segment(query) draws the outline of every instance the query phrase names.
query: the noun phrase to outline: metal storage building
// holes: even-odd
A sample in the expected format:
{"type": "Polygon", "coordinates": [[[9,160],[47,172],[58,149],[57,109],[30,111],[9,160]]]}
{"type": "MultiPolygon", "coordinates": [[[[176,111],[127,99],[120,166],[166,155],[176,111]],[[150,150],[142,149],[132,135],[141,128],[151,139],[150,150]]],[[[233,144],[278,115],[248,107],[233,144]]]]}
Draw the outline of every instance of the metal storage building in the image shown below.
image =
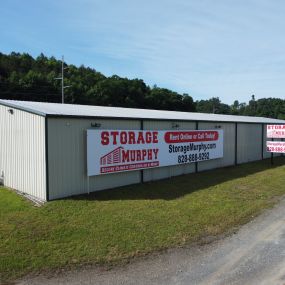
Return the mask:
{"type": "Polygon", "coordinates": [[[78,105],[6,100],[0,100],[0,176],[3,181],[4,185],[45,201],[131,184],[161,179],[184,174],[259,160],[270,157],[270,154],[266,152],[266,124],[285,124],[283,120],[253,117],[195,113],[138,109],[78,105]],[[215,129],[219,128],[224,130],[224,154],[223,158],[181,165],[155,168],[88,177],[86,162],[86,130],[91,128],[116,130],[198,130],[215,129]]]}

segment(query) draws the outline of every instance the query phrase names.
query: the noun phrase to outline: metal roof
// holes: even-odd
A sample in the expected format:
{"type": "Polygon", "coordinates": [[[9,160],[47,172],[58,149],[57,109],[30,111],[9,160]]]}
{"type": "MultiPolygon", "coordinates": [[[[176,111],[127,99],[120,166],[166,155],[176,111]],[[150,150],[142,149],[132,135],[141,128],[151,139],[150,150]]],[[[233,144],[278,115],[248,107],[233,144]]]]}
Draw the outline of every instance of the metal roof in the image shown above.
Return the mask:
{"type": "Polygon", "coordinates": [[[112,118],[135,119],[162,120],[193,121],[205,121],[228,122],[260,123],[275,124],[282,123],[280,124],[285,124],[285,120],[280,120],[261,117],[227,115],[200,113],[188,112],[142,109],[129,108],[96,106],[84,105],[66,104],[50,103],[26,101],[4,100],[0,100],[0,104],[13,108],[18,109],[43,116],[62,117],[73,117],[112,118]]]}

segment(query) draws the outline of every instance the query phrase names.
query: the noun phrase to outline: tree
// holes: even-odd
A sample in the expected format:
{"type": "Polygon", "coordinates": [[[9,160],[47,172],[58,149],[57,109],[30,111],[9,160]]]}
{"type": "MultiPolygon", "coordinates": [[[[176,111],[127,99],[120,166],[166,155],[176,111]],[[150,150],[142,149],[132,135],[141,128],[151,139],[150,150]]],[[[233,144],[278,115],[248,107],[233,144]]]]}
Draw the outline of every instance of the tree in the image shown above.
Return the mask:
{"type": "Polygon", "coordinates": [[[230,114],[231,112],[231,107],[226,104],[222,103],[219,97],[214,97],[208,100],[201,100],[196,102],[196,108],[197,112],[206,113],[226,114],[230,114]]]}
{"type": "MultiPolygon", "coordinates": [[[[65,84],[71,86],[65,90],[65,102],[69,103],[125,107],[157,109],[191,112],[199,111],[198,112],[222,114],[249,115],[253,115],[284,119],[285,117],[285,100],[274,98],[269,98],[256,100],[253,94],[248,103],[241,103],[237,100],[230,106],[221,102],[220,97],[214,97],[207,100],[202,100],[194,102],[192,97],[185,93],[181,94],[165,88],[161,88],[156,85],[149,87],[142,79],[133,79],[123,78],[116,75],[108,77],[94,69],[83,65],[79,66],[65,64],[65,84]]],[[[61,102],[61,82],[53,79],[61,73],[61,61],[53,57],[47,57],[43,53],[35,58],[26,53],[19,53],[13,52],[8,55],[0,53],[0,99],[6,99],[25,100],[55,102],[61,102]]]]}

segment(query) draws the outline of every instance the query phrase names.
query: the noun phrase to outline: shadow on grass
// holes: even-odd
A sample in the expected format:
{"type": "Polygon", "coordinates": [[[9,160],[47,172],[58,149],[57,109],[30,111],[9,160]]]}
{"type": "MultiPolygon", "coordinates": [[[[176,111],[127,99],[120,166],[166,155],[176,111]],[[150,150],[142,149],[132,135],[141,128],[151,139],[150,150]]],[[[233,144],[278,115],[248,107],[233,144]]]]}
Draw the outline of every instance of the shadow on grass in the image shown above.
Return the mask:
{"type": "Polygon", "coordinates": [[[284,165],[285,161],[285,157],[276,157],[274,160],[274,165],[270,165],[270,159],[234,166],[222,168],[196,173],[187,174],[162,180],[149,182],[141,184],[137,184],[101,191],[91,193],[72,197],[65,199],[80,200],[92,200],[101,201],[124,200],[137,200],[141,199],[146,200],[153,200],[157,199],[170,200],[176,199],[193,192],[217,185],[221,183],[250,175],[263,171],[284,165]]]}

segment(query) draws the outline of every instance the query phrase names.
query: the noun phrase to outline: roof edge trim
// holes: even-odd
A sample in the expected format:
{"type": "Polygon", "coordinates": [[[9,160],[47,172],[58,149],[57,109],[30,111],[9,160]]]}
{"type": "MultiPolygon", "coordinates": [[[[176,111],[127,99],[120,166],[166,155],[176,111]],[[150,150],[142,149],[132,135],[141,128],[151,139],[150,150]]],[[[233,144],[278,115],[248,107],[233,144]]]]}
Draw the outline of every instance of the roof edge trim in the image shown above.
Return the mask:
{"type": "Polygon", "coordinates": [[[141,121],[139,120],[148,121],[165,121],[186,122],[197,122],[195,121],[202,122],[225,123],[229,123],[248,124],[285,124],[282,122],[274,122],[276,123],[266,121],[266,117],[264,121],[257,122],[237,121],[216,120],[208,120],[186,119],[182,119],[154,118],[134,117],[127,117],[99,116],[86,115],[80,116],[75,115],[55,114],[46,114],[46,117],[51,118],[63,118],[78,119],[82,118],[87,119],[110,120],[117,120],[115,119],[124,120],[134,120],[141,121]]]}
{"type": "Polygon", "coordinates": [[[16,105],[12,103],[3,102],[0,98],[0,105],[2,105],[6,107],[10,107],[15,109],[27,112],[33,114],[45,117],[47,116],[47,114],[37,111],[36,111],[33,109],[23,107],[16,105]]]}

